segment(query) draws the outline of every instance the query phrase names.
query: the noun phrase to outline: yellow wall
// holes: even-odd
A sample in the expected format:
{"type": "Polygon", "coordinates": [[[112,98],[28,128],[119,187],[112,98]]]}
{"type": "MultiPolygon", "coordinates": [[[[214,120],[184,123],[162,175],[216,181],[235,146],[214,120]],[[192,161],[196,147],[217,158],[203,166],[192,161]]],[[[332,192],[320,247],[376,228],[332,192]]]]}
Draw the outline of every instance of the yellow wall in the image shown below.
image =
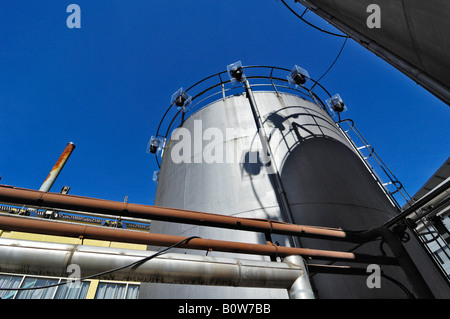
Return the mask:
{"type": "Polygon", "coordinates": [[[86,297],[86,299],[94,299],[95,297],[96,292],[98,287],[99,281],[100,280],[90,280],[90,284],[86,297]]]}
{"type": "Polygon", "coordinates": [[[126,249],[146,250],[146,245],[115,242],[86,239],[73,238],[60,236],[46,235],[37,234],[20,232],[10,231],[6,231],[0,230],[0,238],[4,238],[35,241],[59,243],[74,244],[94,246],[119,248],[126,249]]]}

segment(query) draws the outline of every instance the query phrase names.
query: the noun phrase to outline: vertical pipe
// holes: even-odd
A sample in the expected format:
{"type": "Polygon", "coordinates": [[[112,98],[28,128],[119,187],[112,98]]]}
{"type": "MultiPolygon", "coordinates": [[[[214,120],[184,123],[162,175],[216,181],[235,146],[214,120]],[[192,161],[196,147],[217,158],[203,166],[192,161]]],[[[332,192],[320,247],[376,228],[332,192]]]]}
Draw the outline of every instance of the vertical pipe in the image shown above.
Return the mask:
{"type": "MultiPolygon", "coordinates": [[[[293,217],[284,189],[275,160],[273,153],[271,149],[270,144],[264,129],[262,120],[261,119],[251,87],[247,79],[243,80],[246,92],[248,98],[258,131],[258,135],[260,136],[263,151],[267,151],[271,162],[270,163],[273,167],[273,174],[270,174],[271,177],[275,179],[275,183],[276,187],[277,197],[280,198],[283,210],[288,223],[294,224],[293,217]]],[[[299,239],[296,237],[292,237],[294,247],[300,247],[299,239]]]]}
{"type": "Polygon", "coordinates": [[[39,191],[48,192],[51,188],[62,169],[73,151],[75,149],[75,145],[71,142],[67,144],[67,145],[63,152],[60,156],[58,160],[55,164],[47,177],[41,186],[39,190],[39,191]]]}
{"type": "Polygon", "coordinates": [[[307,267],[306,267],[302,257],[298,255],[292,255],[285,258],[284,261],[286,263],[291,263],[300,268],[305,270],[305,272],[295,280],[291,287],[288,290],[290,300],[291,299],[315,299],[315,297],[309,280],[307,270],[306,272],[307,267]]]}

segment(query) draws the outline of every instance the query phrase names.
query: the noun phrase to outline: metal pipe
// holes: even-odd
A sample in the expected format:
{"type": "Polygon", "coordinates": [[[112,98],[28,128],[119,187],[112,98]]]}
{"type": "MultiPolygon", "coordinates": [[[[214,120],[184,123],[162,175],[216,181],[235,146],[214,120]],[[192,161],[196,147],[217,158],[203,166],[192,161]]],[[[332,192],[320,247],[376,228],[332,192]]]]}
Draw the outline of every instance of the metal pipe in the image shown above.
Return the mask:
{"type": "Polygon", "coordinates": [[[78,265],[80,269],[80,278],[91,276],[114,269],[137,263],[137,266],[121,269],[101,276],[102,280],[111,280],[179,284],[209,285],[218,286],[251,287],[289,289],[295,282],[304,281],[306,285],[308,281],[305,269],[296,263],[288,262],[275,262],[248,260],[232,258],[225,258],[169,253],[155,257],[143,263],[138,262],[155,254],[155,252],[66,244],[48,243],[8,239],[0,239],[0,271],[10,273],[25,273],[33,275],[64,277],[74,277],[68,271],[68,265],[78,265]]]}
{"type": "Polygon", "coordinates": [[[340,266],[332,265],[316,264],[312,264],[308,263],[306,266],[307,270],[308,268],[309,273],[318,273],[335,274],[354,275],[358,275],[367,276],[368,274],[367,267],[360,267],[340,266]]]}
{"type": "MultiPolygon", "coordinates": [[[[85,238],[152,245],[169,246],[183,238],[178,236],[158,235],[140,232],[103,228],[91,226],[67,224],[59,222],[59,226],[55,227],[55,222],[27,219],[16,217],[9,217],[0,216],[0,227],[6,230],[26,231],[64,236],[85,238]]],[[[171,210],[176,215],[185,215],[190,213],[180,210],[173,210],[155,207],[149,207],[124,203],[105,201],[96,199],[82,198],[75,196],[40,192],[10,188],[0,187],[0,200],[25,204],[53,204],[55,208],[61,206],[77,210],[84,207],[81,211],[109,211],[108,208],[113,208],[117,211],[123,213],[119,208],[126,207],[128,212],[136,206],[136,213],[146,209],[159,211],[166,220],[172,220],[164,214],[171,210]]],[[[197,239],[191,241],[186,248],[206,250],[216,250],[239,253],[245,253],[267,255],[274,257],[278,256],[301,255],[319,259],[355,261],[360,259],[367,260],[367,256],[359,256],[348,253],[333,252],[329,253],[324,251],[264,245],[244,244],[197,239]]],[[[255,222],[259,228],[262,224],[269,227],[272,232],[278,227],[298,231],[298,235],[309,232],[314,236],[325,238],[345,239],[352,242],[367,242],[379,237],[383,234],[379,229],[357,233],[351,233],[333,229],[317,228],[286,224],[280,224],[258,220],[236,219],[219,215],[191,212],[194,215],[199,214],[200,220],[208,220],[212,223],[226,220],[230,228],[240,229],[237,225],[248,230],[252,229],[255,222]],[[244,226],[248,224],[248,229],[244,226]]],[[[423,286],[423,280],[416,270],[414,265],[401,246],[395,251],[401,260],[405,271],[409,271],[409,277],[418,282],[419,287],[423,286]]],[[[380,264],[385,263],[396,264],[393,259],[382,260],[378,257],[371,257],[379,260],[373,262],[380,264]]],[[[389,241],[390,246],[393,241],[389,241]]]]}
{"type": "Polygon", "coordinates": [[[0,186],[0,202],[24,205],[35,207],[58,209],[112,215],[135,218],[149,219],[215,227],[247,231],[254,231],[286,235],[349,241],[347,232],[341,229],[290,224],[272,220],[242,218],[223,215],[144,205],[104,200],[93,198],[83,197],[65,194],[50,193],[46,193],[34,190],[10,187],[0,186]]]}
{"type": "MultiPolygon", "coordinates": [[[[10,216],[0,215],[0,228],[3,230],[35,233],[51,235],[100,240],[168,247],[189,238],[180,236],[149,233],[145,232],[76,224],[46,220],[42,220],[28,217],[10,216]]],[[[374,263],[390,265],[398,265],[397,261],[394,257],[376,256],[347,252],[311,249],[259,244],[237,242],[197,238],[193,238],[177,247],[181,248],[208,251],[216,251],[276,257],[286,257],[292,255],[300,255],[314,259],[352,262],[359,263],[374,263]]]]}
{"type": "MultiPolygon", "coordinates": [[[[139,244],[163,246],[169,246],[186,238],[178,236],[152,234],[141,232],[51,221],[41,220],[28,217],[10,216],[0,216],[0,227],[4,230],[32,232],[36,233],[81,238],[133,243],[139,244]]],[[[371,256],[351,253],[275,246],[255,244],[249,244],[200,239],[194,239],[182,246],[187,249],[214,250],[226,252],[264,255],[274,257],[284,257],[292,255],[300,255],[317,259],[328,260],[338,260],[350,262],[365,262],[383,264],[397,265],[398,261],[393,257],[371,256]]],[[[169,209],[115,202],[65,195],[4,187],[0,187],[0,199],[9,202],[47,206],[49,203],[55,205],[50,207],[57,208],[62,206],[73,209],[72,204],[82,211],[109,211],[108,208],[114,208],[119,211],[117,206],[131,208],[135,207],[159,211],[166,220],[172,220],[165,215],[169,209]]],[[[271,231],[279,227],[288,233],[295,231],[299,235],[310,232],[310,235],[325,238],[343,239],[353,242],[367,242],[382,236],[383,232],[377,230],[355,233],[345,232],[341,230],[295,225],[274,223],[266,220],[238,219],[231,218],[227,220],[229,228],[238,229],[240,225],[244,229],[259,229],[262,225],[269,226],[271,231]]],[[[400,244],[399,249],[393,249],[399,259],[403,268],[413,282],[419,280],[419,287],[423,287],[423,280],[412,262],[400,244]]],[[[227,216],[174,210],[175,214],[198,214],[210,222],[221,220],[227,216]]],[[[425,286],[424,291],[423,295],[429,295],[425,286]]],[[[398,245],[389,239],[388,244],[398,245]]],[[[136,213],[142,211],[136,208],[136,213]]]]}
{"type": "MultiPolygon", "coordinates": [[[[302,235],[307,234],[321,238],[331,238],[356,242],[367,242],[381,236],[380,232],[372,230],[367,232],[353,233],[340,230],[286,224],[263,220],[256,220],[230,217],[226,216],[162,208],[87,198],[28,190],[0,187],[0,200],[4,201],[39,206],[62,207],[82,211],[109,212],[114,211],[122,215],[127,211],[142,217],[140,213],[150,211],[165,220],[172,221],[186,220],[186,215],[191,215],[202,224],[219,225],[226,225],[230,228],[248,230],[263,230],[273,232],[281,231],[290,234],[302,235]]],[[[64,236],[153,245],[168,246],[184,238],[178,236],[158,235],[139,232],[69,224],[58,222],[59,226],[55,228],[54,222],[30,219],[20,220],[16,217],[6,217],[0,216],[0,227],[6,230],[26,231],[64,236]]],[[[238,253],[245,253],[266,255],[274,257],[279,256],[299,255],[328,260],[345,260],[349,262],[360,260],[371,260],[375,263],[397,264],[396,260],[388,257],[384,260],[379,257],[355,255],[350,253],[329,252],[317,250],[301,249],[263,245],[235,243],[196,239],[191,241],[186,247],[190,249],[215,250],[238,253]]],[[[415,278],[417,273],[405,258],[400,256],[406,269],[411,269],[410,277],[415,278]]]]}
{"type": "MultiPolygon", "coordinates": [[[[265,219],[253,219],[184,210],[105,200],[64,194],[50,193],[44,193],[39,191],[5,186],[0,186],[0,202],[46,208],[59,209],[100,214],[107,214],[111,216],[116,216],[158,220],[232,229],[239,230],[299,236],[346,241],[360,243],[365,241],[366,237],[360,236],[363,232],[347,231],[341,229],[313,226],[298,225],[265,219]]],[[[447,190],[450,186],[450,177],[439,187],[422,198],[411,207],[389,221],[383,226],[390,227],[434,198],[447,190]]]]}
{"type": "Polygon", "coordinates": [[[66,147],[55,164],[47,177],[41,186],[39,190],[39,191],[48,192],[51,188],[71,154],[75,148],[75,145],[71,142],[69,143],[68,143],[66,147]]]}
{"type": "MultiPolygon", "coordinates": [[[[298,277],[288,290],[289,295],[290,299],[315,299],[315,298],[311,284],[307,275],[298,276],[298,277]]],[[[305,264],[301,256],[289,256],[284,259],[284,263],[291,263],[297,266],[302,269],[306,269],[305,264]]]]}
{"type": "MultiPolygon", "coordinates": [[[[286,219],[290,224],[294,224],[293,215],[280,177],[277,165],[275,161],[268,137],[265,131],[264,127],[249,81],[245,78],[243,81],[245,87],[246,93],[252,112],[259,135],[263,150],[266,154],[264,154],[266,157],[267,153],[268,153],[270,160],[270,165],[273,166],[273,173],[269,174],[270,178],[274,179],[276,195],[279,199],[281,203],[281,207],[283,212],[286,219]],[[265,136],[260,136],[262,132],[265,136]]],[[[300,247],[300,243],[298,237],[292,237],[291,239],[295,247],[300,247]]]]}

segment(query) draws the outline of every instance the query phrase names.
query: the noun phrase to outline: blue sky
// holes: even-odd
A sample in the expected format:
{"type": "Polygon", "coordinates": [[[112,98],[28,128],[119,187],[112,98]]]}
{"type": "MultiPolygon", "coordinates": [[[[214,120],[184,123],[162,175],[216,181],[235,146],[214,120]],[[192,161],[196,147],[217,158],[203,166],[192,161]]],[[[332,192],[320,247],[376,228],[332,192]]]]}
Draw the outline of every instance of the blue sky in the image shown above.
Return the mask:
{"type": "MultiPolygon", "coordinates": [[[[121,201],[127,196],[130,203],[153,204],[156,186],[152,180],[153,171],[157,169],[154,157],[146,153],[146,147],[170,101],[171,95],[181,86],[186,87],[209,75],[226,69],[227,64],[240,60],[246,65],[272,65],[287,68],[297,64],[308,70],[312,78],[318,79],[332,63],[344,40],[324,34],[299,21],[280,1],[233,0],[225,1],[197,0],[190,1],[172,0],[159,1],[147,0],[83,0],[59,1],[0,0],[0,183],[25,188],[38,189],[68,142],[75,142],[76,148],[51,191],[58,192],[65,184],[71,187],[70,194],[121,201]],[[66,7],[73,2],[81,7],[81,29],[68,29],[66,7]]],[[[330,92],[341,94],[349,109],[344,116],[352,119],[380,156],[412,195],[449,156],[450,144],[450,110],[445,104],[395,69],[354,42],[349,40],[338,62],[321,82],[330,92]]],[[[334,30],[311,12],[305,17],[324,28],[334,30]]],[[[304,9],[297,4],[297,12],[304,9]]]]}

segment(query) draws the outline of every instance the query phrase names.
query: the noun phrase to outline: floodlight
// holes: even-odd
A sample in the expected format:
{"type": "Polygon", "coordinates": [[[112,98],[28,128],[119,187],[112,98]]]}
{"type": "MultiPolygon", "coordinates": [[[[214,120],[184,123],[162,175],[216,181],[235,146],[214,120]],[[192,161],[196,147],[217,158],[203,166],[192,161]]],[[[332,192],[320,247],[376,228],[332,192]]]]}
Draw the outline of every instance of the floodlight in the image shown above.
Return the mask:
{"type": "Polygon", "coordinates": [[[155,154],[156,153],[162,149],[164,141],[164,138],[160,138],[152,136],[148,144],[147,151],[147,152],[155,154]]]}
{"type": "Polygon", "coordinates": [[[172,95],[171,100],[171,104],[175,104],[176,105],[178,110],[182,109],[183,113],[184,112],[186,111],[186,107],[189,105],[192,100],[192,98],[182,89],[184,88],[180,88],[172,95]]]}
{"type": "Polygon", "coordinates": [[[343,112],[347,110],[346,106],[343,101],[339,94],[336,94],[326,101],[327,104],[330,109],[331,110],[338,113],[343,112]]]}
{"type": "Polygon", "coordinates": [[[289,83],[294,86],[296,86],[294,85],[300,86],[306,83],[306,82],[309,78],[309,75],[307,71],[300,67],[296,65],[294,67],[287,78],[289,83]]]}
{"type": "Polygon", "coordinates": [[[157,171],[155,171],[153,172],[153,176],[152,178],[153,182],[157,183],[159,179],[159,173],[161,172],[157,171]]]}
{"type": "Polygon", "coordinates": [[[232,83],[241,82],[245,80],[245,76],[243,70],[242,64],[241,61],[237,61],[237,62],[231,64],[227,66],[227,70],[230,80],[232,83]]]}

